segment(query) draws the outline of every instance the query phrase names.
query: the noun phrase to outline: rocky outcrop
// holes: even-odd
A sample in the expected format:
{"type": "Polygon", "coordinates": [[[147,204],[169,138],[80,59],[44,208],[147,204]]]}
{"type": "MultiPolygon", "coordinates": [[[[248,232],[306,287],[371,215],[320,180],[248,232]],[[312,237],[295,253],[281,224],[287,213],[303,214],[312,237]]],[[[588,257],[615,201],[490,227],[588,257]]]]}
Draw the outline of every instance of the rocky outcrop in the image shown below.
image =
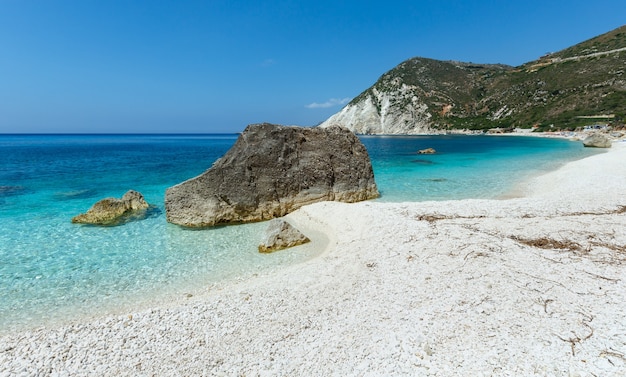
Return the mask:
{"type": "Polygon", "coordinates": [[[149,204],[145,200],[142,194],[132,189],[125,193],[121,199],[113,198],[106,198],[97,202],[85,213],[72,218],[72,223],[90,224],[97,225],[113,225],[120,222],[122,218],[130,214],[135,211],[145,210],[149,208],[149,204]]]}
{"type": "Polygon", "coordinates": [[[600,133],[595,133],[585,138],[582,142],[585,147],[607,148],[611,147],[612,142],[610,138],[600,133]]]}
{"type": "Polygon", "coordinates": [[[259,252],[263,253],[267,253],[284,249],[296,246],[310,242],[310,239],[303,234],[289,223],[282,219],[274,219],[269,222],[268,227],[265,232],[265,238],[258,247],[259,252]]]}
{"type": "Polygon", "coordinates": [[[327,127],[338,125],[345,127],[358,134],[425,134],[432,133],[431,122],[431,115],[427,108],[418,97],[412,94],[413,88],[405,85],[392,92],[378,91],[375,87],[363,101],[352,102],[320,125],[320,127],[327,127]],[[404,101],[405,105],[401,107],[397,105],[398,97],[404,101]]]}
{"type": "Polygon", "coordinates": [[[436,152],[437,151],[433,148],[428,148],[424,149],[418,150],[417,154],[435,154],[436,152]]]}
{"type": "Polygon", "coordinates": [[[355,202],[378,197],[378,193],[369,156],[364,146],[354,134],[345,128],[333,127],[325,129],[281,126],[264,123],[248,126],[231,149],[208,170],[199,176],[167,189],[165,201],[167,221],[189,227],[199,227],[266,220],[283,216],[307,204],[328,200],[332,201],[355,202]]]}

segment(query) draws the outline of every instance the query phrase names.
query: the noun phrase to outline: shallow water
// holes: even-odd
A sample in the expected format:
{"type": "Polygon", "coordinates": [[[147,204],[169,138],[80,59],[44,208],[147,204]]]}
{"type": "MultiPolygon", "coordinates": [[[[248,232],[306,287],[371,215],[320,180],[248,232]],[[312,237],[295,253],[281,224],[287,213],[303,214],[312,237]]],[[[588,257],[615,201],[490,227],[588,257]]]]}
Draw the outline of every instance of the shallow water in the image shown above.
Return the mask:
{"type": "MultiPolygon", "coordinates": [[[[317,251],[312,247],[299,247],[286,252],[263,255],[256,251],[265,223],[197,230],[189,230],[166,223],[163,202],[166,188],[203,172],[232,146],[238,135],[228,135],[0,135],[0,332],[98,313],[113,313],[127,307],[135,308],[154,300],[200,292],[213,282],[262,272],[283,265],[301,262],[314,256],[317,251]],[[146,219],[115,227],[99,227],[71,224],[72,217],[87,210],[95,201],[108,196],[120,197],[129,189],[140,191],[155,208],[146,219]]],[[[522,179],[592,153],[576,143],[560,140],[516,137],[439,136],[435,137],[362,137],[370,153],[383,201],[405,201],[499,197],[522,179]],[[415,151],[430,147],[437,149],[436,155],[417,155],[415,151]]]]}
{"type": "Polygon", "coordinates": [[[411,136],[361,137],[371,156],[377,183],[381,192],[381,201],[414,201],[482,198],[498,198],[506,195],[515,187],[529,178],[555,169],[568,161],[586,157],[599,151],[583,147],[581,143],[560,139],[507,136],[467,136],[455,135],[453,136],[411,136]],[[432,148],[436,150],[436,154],[417,154],[417,150],[432,148]]]}

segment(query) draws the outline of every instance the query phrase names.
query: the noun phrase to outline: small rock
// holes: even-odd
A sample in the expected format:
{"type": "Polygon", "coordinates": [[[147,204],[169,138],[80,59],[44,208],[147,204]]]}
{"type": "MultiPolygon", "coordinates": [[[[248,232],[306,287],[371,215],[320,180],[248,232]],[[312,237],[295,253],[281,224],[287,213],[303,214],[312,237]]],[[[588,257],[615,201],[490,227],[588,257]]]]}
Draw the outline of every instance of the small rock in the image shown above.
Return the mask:
{"type": "Polygon", "coordinates": [[[97,225],[111,225],[115,224],[124,216],[135,211],[148,209],[149,205],[145,200],[142,194],[133,190],[129,190],[121,199],[113,198],[105,198],[95,203],[86,213],[78,215],[72,218],[72,223],[90,224],[97,225]]]}
{"type": "Polygon", "coordinates": [[[437,151],[433,148],[425,148],[427,149],[418,150],[417,154],[435,154],[436,152],[437,151]]]}
{"type": "Polygon", "coordinates": [[[264,253],[268,253],[300,245],[311,241],[310,239],[303,234],[297,229],[283,219],[272,219],[269,223],[265,233],[265,238],[258,248],[259,252],[264,253]]]}
{"type": "Polygon", "coordinates": [[[424,343],[423,348],[426,355],[431,356],[433,355],[433,352],[429,344],[428,343],[424,343]]]}

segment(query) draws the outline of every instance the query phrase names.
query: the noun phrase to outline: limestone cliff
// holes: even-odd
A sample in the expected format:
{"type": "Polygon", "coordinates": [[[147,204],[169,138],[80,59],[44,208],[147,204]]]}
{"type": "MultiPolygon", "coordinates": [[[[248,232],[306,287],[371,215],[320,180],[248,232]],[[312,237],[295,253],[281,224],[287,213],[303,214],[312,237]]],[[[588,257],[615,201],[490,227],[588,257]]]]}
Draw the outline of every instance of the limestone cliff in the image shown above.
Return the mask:
{"type": "Polygon", "coordinates": [[[375,88],[361,101],[352,103],[323,123],[320,127],[327,127],[333,125],[340,125],[348,128],[357,134],[421,134],[434,132],[430,125],[431,114],[426,106],[415,93],[416,87],[403,85],[392,91],[382,91],[375,88]],[[403,100],[405,104],[402,108],[396,104],[403,100]]]}

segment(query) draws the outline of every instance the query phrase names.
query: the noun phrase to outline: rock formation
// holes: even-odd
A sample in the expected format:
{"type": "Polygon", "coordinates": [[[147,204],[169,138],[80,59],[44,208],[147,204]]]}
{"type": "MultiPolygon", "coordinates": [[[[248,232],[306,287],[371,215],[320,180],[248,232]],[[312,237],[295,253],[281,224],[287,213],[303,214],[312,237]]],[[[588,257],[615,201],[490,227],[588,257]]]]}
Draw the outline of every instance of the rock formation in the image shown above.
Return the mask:
{"type": "Polygon", "coordinates": [[[436,152],[437,151],[433,148],[428,148],[424,149],[418,150],[417,154],[435,154],[436,152]]]}
{"type": "Polygon", "coordinates": [[[585,138],[582,142],[583,142],[584,147],[610,148],[612,143],[610,138],[600,133],[595,133],[585,138]]]}
{"type": "Polygon", "coordinates": [[[370,96],[359,102],[351,103],[325,121],[319,126],[324,127],[339,125],[348,128],[358,134],[426,134],[435,132],[431,127],[431,115],[428,111],[428,107],[421,102],[419,97],[408,94],[414,88],[405,85],[392,92],[384,92],[373,88],[370,96]],[[405,106],[400,108],[396,104],[399,98],[406,99],[405,106]]]}
{"type": "Polygon", "coordinates": [[[274,219],[269,222],[268,227],[265,232],[265,238],[258,247],[259,252],[263,253],[267,253],[292,247],[300,245],[311,241],[307,237],[285,220],[281,219],[274,219]]]}
{"type": "Polygon", "coordinates": [[[379,195],[376,185],[370,160],[366,149],[357,137],[347,129],[338,127],[317,128],[289,127],[264,123],[248,126],[238,139],[233,147],[208,170],[199,176],[167,189],[165,201],[167,221],[189,227],[198,227],[266,220],[282,216],[307,204],[328,200],[333,201],[354,202],[374,198],[379,195]]]}
{"type": "Polygon", "coordinates": [[[99,225],[113,225],[120,221],[121,218],[128,215],[134,211],[145,210],[149,208],[149,204],[145,200],[142,194],[132,189],[125,193],[121,199],[113,198],[106,198],[97,202],[85,213],[72,218],[72,223],[77,223],[99,225]]]}

